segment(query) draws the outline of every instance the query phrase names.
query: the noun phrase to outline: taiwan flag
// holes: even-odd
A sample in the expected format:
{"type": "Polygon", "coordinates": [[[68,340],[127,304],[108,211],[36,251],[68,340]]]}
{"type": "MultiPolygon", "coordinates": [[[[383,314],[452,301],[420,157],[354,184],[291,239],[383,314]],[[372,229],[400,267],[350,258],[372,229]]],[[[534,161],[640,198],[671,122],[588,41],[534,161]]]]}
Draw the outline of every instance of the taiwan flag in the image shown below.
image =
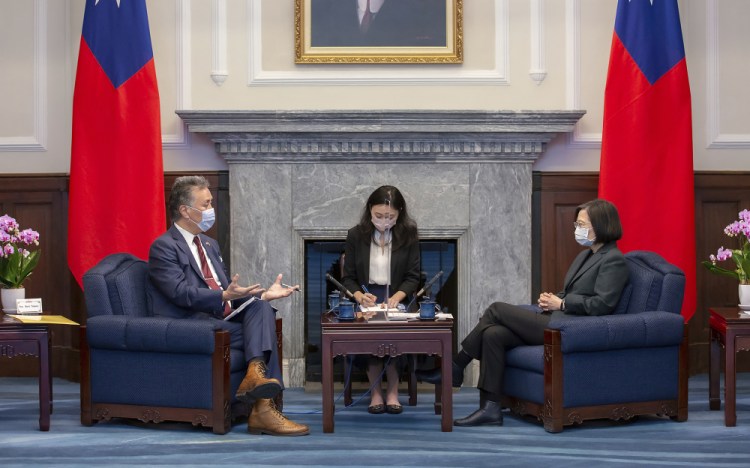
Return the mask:
{"type": "Polygon", "coordinates": [[[624,234],[619,244],[622,251],[639,250],[655,251],[685,272],[686,284],[682,313],[686,322],[693,315],[696,304],[696,275],[693,159],[690,91],[677,0],[619,0],[617,10],[605,94],[599,196],[615,203],[621,217],[624,234]]]}
{"type": "Polygon", "coordinates": [[[165,228],[165,210],[159,97],[145,0],[86,0],[73,102],[73,111],[68,234],[68,261],[70,269],[80,285],[85,272],[109,253],[128,252],[145,259],[151,243],[165,228]]]}

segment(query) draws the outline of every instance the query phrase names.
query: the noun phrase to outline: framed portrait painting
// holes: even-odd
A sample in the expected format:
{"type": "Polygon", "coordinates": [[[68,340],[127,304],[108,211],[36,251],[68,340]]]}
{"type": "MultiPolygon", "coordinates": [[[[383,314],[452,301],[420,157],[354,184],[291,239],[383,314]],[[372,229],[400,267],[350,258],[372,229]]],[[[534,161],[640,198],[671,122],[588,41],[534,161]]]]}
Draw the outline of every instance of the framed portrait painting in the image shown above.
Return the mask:
{"type": "Polygon", "coordinates": [[[295,0],[295,63],[461,63],[463,59],[462,10],[463,0],[295,0]]]}

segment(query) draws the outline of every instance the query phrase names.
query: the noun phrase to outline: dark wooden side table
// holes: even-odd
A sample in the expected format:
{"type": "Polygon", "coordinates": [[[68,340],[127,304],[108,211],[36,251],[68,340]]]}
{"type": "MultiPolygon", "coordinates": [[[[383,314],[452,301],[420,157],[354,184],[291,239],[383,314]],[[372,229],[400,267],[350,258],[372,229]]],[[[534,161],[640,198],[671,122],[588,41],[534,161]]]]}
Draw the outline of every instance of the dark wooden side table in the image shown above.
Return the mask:
{"type": "Polygon", "coordinates": [[[725,426],[730,427],[736,426],[736,352],[750,350],[750,315],[742,314],[738,306],[727,308],[710,308],[709,324],[710,328],[709,392],[709,406],[711,410],[719,410],[721,405],[719,385],[719,381],[721,354],[721,347],[724,351],[725,411],[725,426]]]}
{"type": "Polygon", "coordinates": [[[48,431],[50,427],[50,415],[53,409],[52,390],[52,382],[50,368],[50,343],[47,325],[25,324],[10,316],[0,313],[0,355],[5,357],[12,358],[19,356],[30,356],[39,358],[39,392],[40,412],[39,425],[41,431],[48,431]]]}
{"type": "MultiPolygon", "coordinates": [[[[441,367],[443,375],[450,376],[452,371],[452,332],[453,320],[407,321],[366,320],[360,317],[353,321],[340,321],[331,313],[321,315],[322,354],[323,432],[328,433],[334,432],[333,358],[338,355],[364,354],[382,357],[406,354],[425,354],[443,357],[441,367]]],[[[435,414],[441,414],[441,431],[446,432],[452,431],[452,386],[451,378],[442,379],[442,384],[436,386],[435,414]]]]}

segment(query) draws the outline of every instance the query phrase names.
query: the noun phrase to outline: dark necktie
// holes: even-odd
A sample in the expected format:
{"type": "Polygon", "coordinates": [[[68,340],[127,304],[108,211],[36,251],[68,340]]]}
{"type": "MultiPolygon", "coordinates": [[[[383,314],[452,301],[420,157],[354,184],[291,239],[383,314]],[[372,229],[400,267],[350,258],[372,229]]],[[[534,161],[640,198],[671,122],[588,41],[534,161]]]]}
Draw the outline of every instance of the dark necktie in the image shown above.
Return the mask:
{"type": "MultiPolygon", "coordinates": [[[[221,290],[222,289],[212,274],[208,264],[207,259],[200,241],[199,236],[194,236],[193,242],[197,248],[201,264],[201,271],[204,280],[211,290],[221,290]]],[[[224,313],[225,315],[231,312],[231,307],[228,301],[224,303],[224,313]]]]}
{"type": "Polygon", "coordinates": [[[372,21],[374,15],[370,10],[370,0],[367,0],[366,9],[360,24],[360,30],[363,34],[367,32],[372,21]]]}

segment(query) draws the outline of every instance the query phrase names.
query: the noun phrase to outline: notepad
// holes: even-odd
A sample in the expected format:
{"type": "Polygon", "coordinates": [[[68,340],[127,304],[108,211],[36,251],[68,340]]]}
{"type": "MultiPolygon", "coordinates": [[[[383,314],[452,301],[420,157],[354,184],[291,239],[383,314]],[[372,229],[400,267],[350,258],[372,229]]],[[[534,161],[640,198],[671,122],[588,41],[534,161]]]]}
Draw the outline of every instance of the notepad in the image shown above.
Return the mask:
{"type": "Polygon", "coordinates": [[[389,314],[392,313],[396,313],[401,312],[401,310],[397,308],[389,308],[387,309],[378,305],[377,305],[370,307],[366,307],[360,306],[360,311],[369,313],[386,312],[389,314]]]}
{"type": "Polygon", "coordinates": [[[257,299],[254,295],[251,298],[242,304],[237,308],[233,310],[230,314],[223,318],[224,321],[227,321],[235,316],[241,312],[248,306],[252,303],[257,299]]]}

